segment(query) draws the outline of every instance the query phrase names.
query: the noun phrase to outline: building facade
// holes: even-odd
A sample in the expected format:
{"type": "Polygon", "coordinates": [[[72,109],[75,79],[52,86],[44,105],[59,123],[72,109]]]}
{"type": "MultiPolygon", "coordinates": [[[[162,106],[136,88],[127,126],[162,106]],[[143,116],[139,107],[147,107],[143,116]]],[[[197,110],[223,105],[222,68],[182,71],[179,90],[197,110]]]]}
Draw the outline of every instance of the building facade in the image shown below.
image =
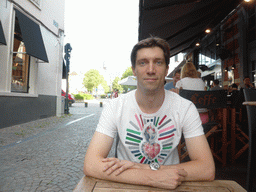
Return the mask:
{"type": "Polygon", "coordinates": [[[65,1],[61,0],[48,1],[38,0],[2,0],[0,3],[0,69],[0,128],[31,121],[52,116],[61,115],[61,85],[63,61],[64,20],[64,9],[65,1]]]}
{"type": "Polygon", "coordinates": [[[202,78],[209,81],[210,80],[216,79],[220,80],[222,86],[227,89],[231,84],[235,84],[240,87],[244,87],[243,80],[245,77],[249,77],[254,85],[255,87],[256,79],[256,75],[255,71],[256,63],[256,13],[256,2],[252,2],[247,4],[241,4],[226,17],[215,29],[211,35],[209,35],[203,40],[199,49],[195,49],[194,53],[197,61],[199,69],[200,65],[204,65],[208,67],[202,76],[202,78]]]}
{"type": "MultiPolygon", "coordinates": [[[[245,77],[249,77],[254,86],[256,86],[256,2],[254,1],[247,3],[242,3],[226,16],[219,25],[213,29],[211,33],[198,42],[198,46],[194,45],[195,47],[192,51],[187,53],[183,62],[174,69],[180,68],[188,61],[192,61],[201,73],[201,78],[205,81],[207,86],[211,86],[212,81],[217,78],[220,82],[220,85],[226,89],[231,85],[235,83],[239,87],[244,87],[243,80],[245,77]]],[[[174,70],[167,76],[172,77],[174,70]]]]}

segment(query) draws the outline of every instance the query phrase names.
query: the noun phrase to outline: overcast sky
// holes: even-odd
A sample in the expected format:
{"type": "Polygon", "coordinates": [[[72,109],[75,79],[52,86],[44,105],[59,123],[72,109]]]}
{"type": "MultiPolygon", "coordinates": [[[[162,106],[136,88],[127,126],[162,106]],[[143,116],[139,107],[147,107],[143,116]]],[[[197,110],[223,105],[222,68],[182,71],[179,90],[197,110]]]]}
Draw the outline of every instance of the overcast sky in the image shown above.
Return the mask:
{"type": "Polygon", "coordinates": [[[65,0],[65,44],[70,42],[72,49],[70,62],[71,66],[71,72],[73,71],[85,73],[90,69],[96,69],[103,73],[103,65],[104,63],[107,69],[106,73],[110,74],[112,79],[117,76],[121,76],[124,71],[130,66],[130,54],[132,47],[138,42],[138,28],[139,6],[139,0],[123,1],[125,0],[65,0]]]}

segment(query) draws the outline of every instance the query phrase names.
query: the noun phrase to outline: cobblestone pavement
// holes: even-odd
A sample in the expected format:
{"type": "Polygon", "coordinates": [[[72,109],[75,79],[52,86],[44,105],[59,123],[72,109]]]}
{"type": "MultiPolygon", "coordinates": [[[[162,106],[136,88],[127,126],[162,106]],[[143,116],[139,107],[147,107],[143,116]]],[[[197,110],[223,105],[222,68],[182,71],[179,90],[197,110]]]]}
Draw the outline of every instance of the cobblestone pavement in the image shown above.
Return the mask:
{"type": "MultiPolygon", "coordinates": [[[[87,109],[83,103],[74,103],[70,110],[70,115],[65,115],[61,117],[53,117],[6,128],[0,129],[0,192],[41,191],[72,191],[83,175],[83,162],[85,153],[95,129],[102,111],[99,100],[89,101],[87,109]]],[[[113,156],[114,152],[113,147],[109,156],[113,156]]],[[[107,101],[103,100],[103,107],[107,101]]]]}

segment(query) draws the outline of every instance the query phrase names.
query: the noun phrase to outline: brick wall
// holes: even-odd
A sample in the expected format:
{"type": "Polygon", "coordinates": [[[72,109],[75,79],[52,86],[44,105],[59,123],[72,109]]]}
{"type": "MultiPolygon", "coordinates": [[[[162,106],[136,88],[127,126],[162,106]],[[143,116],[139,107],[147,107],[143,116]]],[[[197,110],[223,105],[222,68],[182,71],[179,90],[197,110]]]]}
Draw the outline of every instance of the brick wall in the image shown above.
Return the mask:
{"type": "Polygon", "coordinates": [[[231,81],[235,82],[239,87],[240,79],[238,69],[240,66],[240,61],[238,56],[239,46],[238,39],[240,35],[239,33],[238,26],[238,14],[236,13],[231,17],[222,25],[223,37],[223,44],[224,46],[230,53],[229,57],[224,60],[224,64],[223,66],[225,70],[227,67],[230,72],[232,72],[233,76],[232,80],[228,78],[228,72],[224,72],[223,77],[224,75],[224,83],[223,81],[224,88],[227,88],[231,81]],[[235,68],[233,71],[231,71],[234,64],[235,68]]]}

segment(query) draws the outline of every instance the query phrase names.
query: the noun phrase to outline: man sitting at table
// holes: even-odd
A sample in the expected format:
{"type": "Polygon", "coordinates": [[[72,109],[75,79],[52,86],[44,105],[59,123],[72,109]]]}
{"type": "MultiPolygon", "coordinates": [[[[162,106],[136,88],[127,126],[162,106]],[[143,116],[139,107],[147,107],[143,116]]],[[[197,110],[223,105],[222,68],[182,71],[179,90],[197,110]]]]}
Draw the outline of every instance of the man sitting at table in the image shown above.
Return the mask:
{"type": "Polygon", "coordinates": [[[245,76],[243,80],[244,85],[240,87],[240,89],[242,92],[244,88],[251,89],[255,89],[255,88],[251,82],[251,81],[249,76],[245,76]]]}
{"type": "Polygon", "coordinates": [[[165,76],[168,74],[170,53],[169,45],[165,40],[155,37],[151,37],[137,43],[134,47],[131,54],[131,60],[133,73],[137,78],[137,89],[110,101],[105,106],[103,110],[96,130],[85,155],[84,170],[85,175],[107,180],[135,184],[152,186],[161,188],[174,189],[184,181],[191,181],[214,180],[215,176],[215,167],[213,158],[201,124],[200,117],[194,104],[175,93],[164,89],[165,76]],[[182,133],[184,134],[186,145],[191,161],[180,163],[177,147],[179,143],[182,133]],[[109,152],[113,143],[116,132],[120,138],[117,150],[117,154],[118,158],[107,158],[109,152]]]}

